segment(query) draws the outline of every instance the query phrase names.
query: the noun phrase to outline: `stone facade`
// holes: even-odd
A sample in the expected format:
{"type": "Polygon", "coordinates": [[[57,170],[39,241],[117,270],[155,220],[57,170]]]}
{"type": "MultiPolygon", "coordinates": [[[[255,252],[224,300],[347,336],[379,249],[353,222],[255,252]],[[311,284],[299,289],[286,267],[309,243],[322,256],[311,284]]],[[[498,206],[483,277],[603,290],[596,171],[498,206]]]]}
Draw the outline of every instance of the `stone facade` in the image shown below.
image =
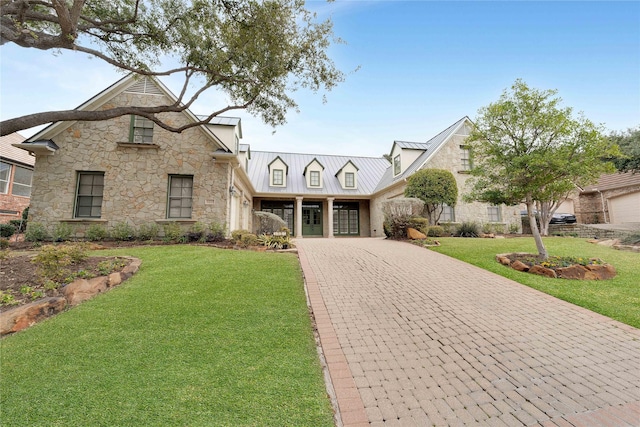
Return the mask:
{"type": "MultiPolygon", "coordinates": [[[[148,223],[162,223],[173,220],[168,218],[168,184],[170,175],[193,175],[193,202],[191,218],[178,220],[185,228],[197,221],[209,224],[214,221],[224,224],[227,220],[230,208],[230,189],[234,165],[232,160],[213,160],[213,152],[219,148],[211,137],[200,128],[190,128],[179,134],[154,126],[152,145],[138,145],[129,143],[130,116],[123,116],[109,120],[96,122],[76,122],[51,139],[60,147],[52,156],[38,156],[34,177],[30,218],[51,228],[61,221],[75,225],[80,236],[91,223],[103,223],[109,228],[123,221],[135,227],[148,223]],[[101,215],[99,219],[78,219],[74,213],[78,172],[104,172],[104,189],[101,215]]],[[[158,95],[123,92],[112,98],[104,108],[129,105],[152,106],[168,100],[158,95]]],[[[181,113],[166,113],[159,116],[172,125],[182,125],[189,119],[181,113]]]]}

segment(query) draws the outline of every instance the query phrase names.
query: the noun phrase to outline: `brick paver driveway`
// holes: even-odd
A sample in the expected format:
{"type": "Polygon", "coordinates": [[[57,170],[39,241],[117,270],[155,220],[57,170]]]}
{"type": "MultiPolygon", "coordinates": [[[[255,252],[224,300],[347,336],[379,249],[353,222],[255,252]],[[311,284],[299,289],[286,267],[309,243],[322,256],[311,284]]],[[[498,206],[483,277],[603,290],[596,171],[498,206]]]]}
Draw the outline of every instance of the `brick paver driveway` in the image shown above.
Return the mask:
{"type": "Polygon", "coordinates": [[[458,425],[499,426],[541,425],[546,426],[640,426],[640,331],[589,311],[561,301],[509,280],[434,252],[407,243],[367,238],[301,239],[297,241],[308,290],[338,404],[342,425],[403,426],[458,425]]]}

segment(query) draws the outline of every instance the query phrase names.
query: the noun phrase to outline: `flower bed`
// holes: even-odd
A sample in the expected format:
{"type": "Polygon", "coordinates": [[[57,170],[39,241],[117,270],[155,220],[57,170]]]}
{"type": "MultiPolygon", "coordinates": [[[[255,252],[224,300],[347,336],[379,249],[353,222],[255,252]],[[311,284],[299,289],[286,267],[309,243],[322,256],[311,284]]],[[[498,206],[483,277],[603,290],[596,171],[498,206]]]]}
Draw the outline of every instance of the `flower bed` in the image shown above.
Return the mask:
{"type": "Polygon", "coordinates": [[[495,259],[502,264],[510,267],[518,271],[526,272],[540,275],[552,278],[575,279],[582,280],[605,280],[615,277],[616,272],[614,267],[597,258],[569,257],[560,257],[556,256],[550,257],[545,260],[536,255],[527,253],[511,253],[509,254],[498,254],[495,259]]]}

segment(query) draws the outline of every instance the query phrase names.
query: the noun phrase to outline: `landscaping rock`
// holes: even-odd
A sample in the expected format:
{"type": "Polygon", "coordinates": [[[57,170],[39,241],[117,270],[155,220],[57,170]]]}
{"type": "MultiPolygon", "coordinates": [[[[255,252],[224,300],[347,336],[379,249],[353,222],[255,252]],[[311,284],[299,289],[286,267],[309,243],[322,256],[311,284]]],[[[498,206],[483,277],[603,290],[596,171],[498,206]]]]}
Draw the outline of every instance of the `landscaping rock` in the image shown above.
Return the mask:
{"type": "Polygon", "coordinates": [[[595,280],[596,276],[591,272],[584,266],[580,265],[573,265],[568,267],[559,268],[556,270],[558,277],[566,279],[589,280],[595,280]]]}
{"type": "Polygon", "coordinates": [[[409,239],[416,240],[423,240],[427,238],[427,236],[423,233],[413,228],[407,228],[407,235],[409,239]]]}
{"type": "Polygon", "coordinates": [[[597,244],[603,246],[611,247],[615,245],[619,245],[620,244],[620,240],[618,239],[609,239],[607,240],[603,240],[598,242],[597,244]]]}
{"type": "Polygon", "coordinates": [[[49,297],[0,313],[0,335],[4,335],[22,330],[49,316],[56,314],[64,309],[67,303],[64,297],[49,297]]]}
{"type": "Polygon", "coordinates": [[[518,271],[524,272],[528,272],[530,268],[529,266],[525,264],[520,261],[517,260],[513,262],[512,261],[511,266],[512,268],[518,271]]]}
{"type": "Polygon", "coordinates": [[[612,265],[608,264],[600,265],[595,264],[593,265],[587,265],[586,268],[592,273],[596,276],[596,280],[606,280],[615,277],[617,273],[615,269],[612,265]]]}
{"type": "Polygon", "coordinates": [[[127,279],[137,272],[142,262],[141,260],[136,258],[132,258],[132,262],[122,270],[121,275],[121,280],[123,281],[127,279]]]}
{"type": "Polygon", "coordinates": [[[539,265],[535,265],[529,269],[529,273],[535,274],[552,278],[557,278],[557,275],[555,271],[551,269],[539,265]]]}
{"type": "Polygon", "coordinates": [[[107,286],[109,287],[113,287],[119,285],[122,281],[122,277],[120,272],[115,272],[108,275],[107,286]]]}
{"type": "Polygon", "coordinates": [[[101,276],[88,280],[82,279],[78,279],[64,287],[62,290],[63,295],[67,300],[70,306],[74,306],[93,297],[97,294],[103,292],[107,289],[107,282],[108,280],[106,276],[101,276]]]}
{"type": "Polygon", "coordinates": [[[511,260],[508,257],[504,256],[498,255],[497,254],[496,259],[499,263],[503,265],[508,266],[511,264],[511,260]]]}

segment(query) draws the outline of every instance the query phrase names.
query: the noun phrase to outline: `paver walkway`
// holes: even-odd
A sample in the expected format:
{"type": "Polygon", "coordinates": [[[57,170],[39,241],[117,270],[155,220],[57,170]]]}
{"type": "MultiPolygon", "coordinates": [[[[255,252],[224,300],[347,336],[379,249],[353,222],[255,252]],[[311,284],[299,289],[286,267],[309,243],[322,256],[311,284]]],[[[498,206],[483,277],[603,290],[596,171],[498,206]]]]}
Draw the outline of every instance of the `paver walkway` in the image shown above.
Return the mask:
{"type": "Polygon", "coordinates": [[[346,426],[430,426],[434,425],[517,426],[640,426],[640,331],[470,265],[408,243],[369,238],[337,238],[333,239],[300,239],[296,241],[322,346],[337,399],[341,418],[337,423],[346,426]]]}

